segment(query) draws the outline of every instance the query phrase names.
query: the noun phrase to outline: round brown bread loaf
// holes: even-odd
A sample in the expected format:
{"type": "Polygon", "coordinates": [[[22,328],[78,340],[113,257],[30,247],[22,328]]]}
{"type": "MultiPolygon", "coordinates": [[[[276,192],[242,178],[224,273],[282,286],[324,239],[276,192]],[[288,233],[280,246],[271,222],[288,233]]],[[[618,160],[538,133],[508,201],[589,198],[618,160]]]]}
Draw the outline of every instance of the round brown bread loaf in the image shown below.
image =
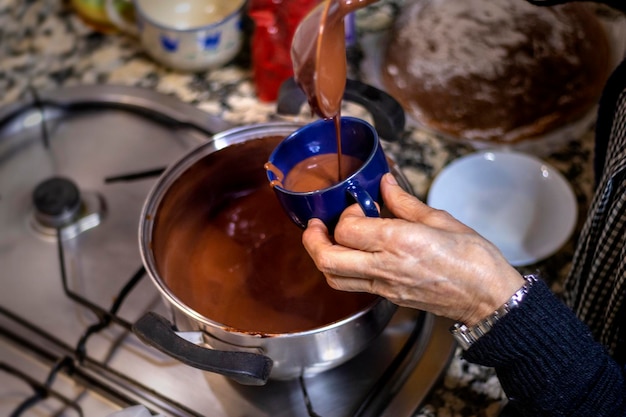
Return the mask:
{"type": "Polygon", "coordinates": [[[607,34],[592,10],[583,4],[572,4],[549,7],[538,7],[521,0],[408,0],[394,23],[382,67],[382,78],[384,86],[420,124],[451,137],[481,141],[509,143],[539,136],[580,118],[596,104],[610,69],[610,50],[607,34]]]}

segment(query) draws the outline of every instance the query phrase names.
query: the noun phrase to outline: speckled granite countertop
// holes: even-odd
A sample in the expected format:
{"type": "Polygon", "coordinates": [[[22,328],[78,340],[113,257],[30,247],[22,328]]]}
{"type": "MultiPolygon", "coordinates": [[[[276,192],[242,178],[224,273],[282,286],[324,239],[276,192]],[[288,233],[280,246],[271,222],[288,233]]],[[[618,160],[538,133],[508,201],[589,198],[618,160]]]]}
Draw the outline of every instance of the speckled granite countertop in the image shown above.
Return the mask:
{"type": "MultiPolygon", "coordinates": [[[[165,69],[149,59],[135,40],[122,34],[101,34],[84,24],[67,3],[60,0],[0,0],[0,104],[4,105],[26,96],[30,88],[45,90],[79,84],[115,84],[146,87],[181,99],[237,125],[267,121],[275,117],[275,103],[261,103],[256,99],[248,61],[244,55],[225,68],[197,74],[180,74],[165,69]]],[[[494,416],[498,414],[503,396],[493,370],[466,363],[457,352],[442,383],[430,397],[418,416],[494,416]]],[[[472,151],[470,146],[445,141],[414,127],[407,127],[402,140],[385,146],[402,168],[418,196],[425,197],[433,177],[451,160],[472,151]]],[[[579,200],[582,215],[586,209],[592,182],[590,171],[594,136],[589,131],[578,140],[569,141],[553,151],[542,153],[541,157],[562,172],[570,181],[579,200]]],[[[396,9],[391,2],[381,2],[359,13],[358,24],[360,38],[365,50],[373,46],[372,37],[389,25],[396,9]]],[[[528,269],[541,268],[554,282],[556,291],[572,254],[573,238],[560,252],[549,259],[528,269]]]]}

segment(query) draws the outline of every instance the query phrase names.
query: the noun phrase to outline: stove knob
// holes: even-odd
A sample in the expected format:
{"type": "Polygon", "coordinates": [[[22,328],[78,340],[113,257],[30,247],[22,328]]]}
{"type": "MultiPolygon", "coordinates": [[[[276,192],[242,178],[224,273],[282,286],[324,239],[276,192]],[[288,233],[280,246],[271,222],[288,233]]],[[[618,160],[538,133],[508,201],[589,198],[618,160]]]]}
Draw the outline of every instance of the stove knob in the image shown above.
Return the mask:
{"type": "Polygon", "coordinates": [[[48,227],[59,228],[67,225],[75,221],[79,213],[81,206],[81,201],[79,189],[72,181],[65,178],[58,177],[54,177],[40,183],[35,189],[33,193],[33,201],[35,208],[35,218],[42,224],[48,227]]]}

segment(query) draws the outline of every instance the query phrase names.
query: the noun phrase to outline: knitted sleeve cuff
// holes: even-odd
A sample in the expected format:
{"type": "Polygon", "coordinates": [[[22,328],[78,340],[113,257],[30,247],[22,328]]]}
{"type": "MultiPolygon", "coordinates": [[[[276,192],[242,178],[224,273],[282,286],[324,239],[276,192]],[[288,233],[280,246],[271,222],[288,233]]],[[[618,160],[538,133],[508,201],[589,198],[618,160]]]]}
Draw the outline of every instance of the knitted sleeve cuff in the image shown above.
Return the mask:
{"type": "Polygon", "coordinates": [[[523,405],[531,415],[544,415],[548,410],[558,411],[557,415],[579,416],[622,415],[613,413],[624,401],[625,396],[622,370],[599,343],[595,342],[589,330],[574,314],[570,309],[554,296],[545,283],[538,281],[531,289],[523,302],[498,322],[491,331],[482,337],[465,352],[465,360],[495,368],[502,386],[508,397],[523,405]],[[601,413],[602,407],[612,408],[611,414],[601,413]]]}

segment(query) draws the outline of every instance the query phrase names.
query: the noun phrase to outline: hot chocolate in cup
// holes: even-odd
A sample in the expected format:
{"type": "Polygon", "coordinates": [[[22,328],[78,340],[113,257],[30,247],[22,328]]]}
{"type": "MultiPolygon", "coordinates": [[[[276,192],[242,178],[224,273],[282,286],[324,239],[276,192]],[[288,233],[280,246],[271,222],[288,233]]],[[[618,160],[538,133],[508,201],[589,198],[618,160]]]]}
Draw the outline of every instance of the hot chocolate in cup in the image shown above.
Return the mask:
{"type": "Polygon", "coordinates": [[[320,120],[307,125],[297,130],[280,142],[270,156],[266,168],[267,176],[283,208],[294,223],[304,229],[311,218],[320,218],[332,232],[342,212],[353,203],[358,203],[366,216],[378,218],[379,212],[376,203],[381,204],[380,183],[382,176],[390,170],[377,133],[374,127],[364,120],[352,117],[341,117],[339,125],[341,141],[341,156],[339,160],[336,125],[334,120],[320,120]]]}

